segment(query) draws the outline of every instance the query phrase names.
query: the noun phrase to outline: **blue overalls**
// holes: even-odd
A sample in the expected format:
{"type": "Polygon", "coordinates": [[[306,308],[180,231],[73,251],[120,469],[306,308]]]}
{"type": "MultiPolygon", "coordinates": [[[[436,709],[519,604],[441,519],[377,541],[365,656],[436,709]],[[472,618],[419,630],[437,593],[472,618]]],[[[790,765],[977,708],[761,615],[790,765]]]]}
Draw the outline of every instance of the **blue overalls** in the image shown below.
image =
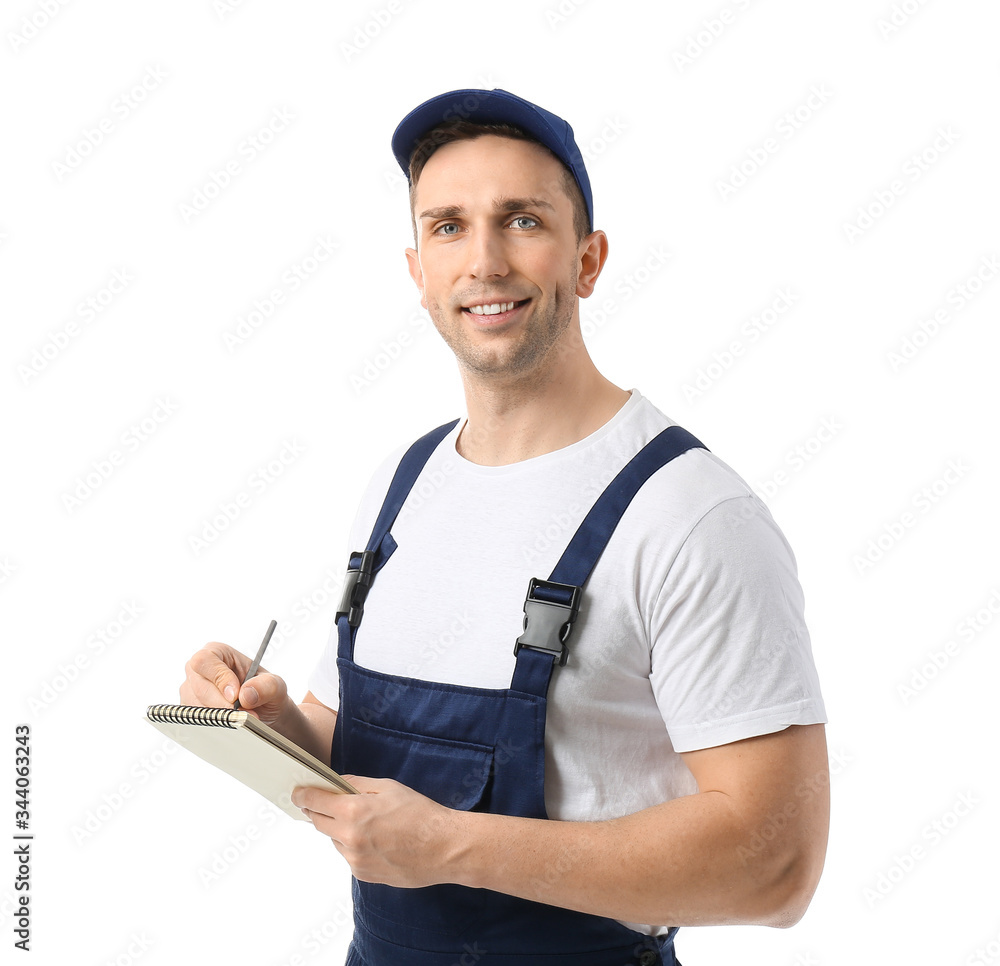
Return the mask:
{"type": "MultiPolygon", "coordinates": [[[[649,443],[622,470],[595,503],[547,580],[531,579],[525,606],[524,634],[517,640],[515,667],[509,689],[484,689],[429,682],[372,671],[353,663],[354,643],[370,583],[397,547],[389,530],[427,459],[458,421],[435,429],[412,445],[399,463],[365,551],[352,554],[337,621],[340,703],[330,763],[340,773],[394,779],[451,808],[545,819],[544,784],[546,697],[554,665],[567,663],[567,641],[585,583],[626,507],[645,480],[672,458],[701,443],[679,426],[671,426],[649,443]]],[[[676,926],[664,937],[648,937],[609,918],[581,913],[494,892],[450,884],[410,889],[353,880],[355,931],[346,966],[565,966],[678,966],[672,947],[676,926]]]]}

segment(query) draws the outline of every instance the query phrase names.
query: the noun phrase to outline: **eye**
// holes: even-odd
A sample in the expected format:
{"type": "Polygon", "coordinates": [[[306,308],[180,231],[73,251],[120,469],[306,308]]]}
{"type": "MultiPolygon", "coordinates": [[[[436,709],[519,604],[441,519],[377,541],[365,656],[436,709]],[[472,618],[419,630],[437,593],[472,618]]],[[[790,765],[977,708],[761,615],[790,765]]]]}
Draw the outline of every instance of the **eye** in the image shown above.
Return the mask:
{"type": "Polygon", "coordinates": [[[530,216],[517,216],[511,223],[522,229],[527,229],[535,227],[538,223],[537,220],[530,216]],[[531,222],[527,225],[517,224],[522,222],[531,222]]]}
{"type": "Polygon", "coordinates": [[[454,223],[445,223],[434,228],[434,233],[442,234],[448,236],[456,234],[458,230],[458,226],[454,223]],[[445,229],[454,229],[454,231],[449,231],[445,229]]]}

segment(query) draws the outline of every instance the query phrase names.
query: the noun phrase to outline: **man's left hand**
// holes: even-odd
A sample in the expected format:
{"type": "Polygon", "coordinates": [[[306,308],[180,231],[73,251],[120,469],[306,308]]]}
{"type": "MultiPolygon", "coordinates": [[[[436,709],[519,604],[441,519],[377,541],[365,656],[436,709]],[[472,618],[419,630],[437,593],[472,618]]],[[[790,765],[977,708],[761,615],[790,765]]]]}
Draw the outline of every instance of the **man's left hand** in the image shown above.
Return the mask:
{"type": "Polygon", "coordinates": [[[317,829],[329,837],[350,866],[355,877],[363,881],[413,888],[449,881],[446,872],[447,859],[457,844],[458,824],[454,811],[391,779],[374,779],[344,776],[361,794],[341,794],[317,788],[298,787],[293,791],[292,802],[302,810],[317,829]]]}

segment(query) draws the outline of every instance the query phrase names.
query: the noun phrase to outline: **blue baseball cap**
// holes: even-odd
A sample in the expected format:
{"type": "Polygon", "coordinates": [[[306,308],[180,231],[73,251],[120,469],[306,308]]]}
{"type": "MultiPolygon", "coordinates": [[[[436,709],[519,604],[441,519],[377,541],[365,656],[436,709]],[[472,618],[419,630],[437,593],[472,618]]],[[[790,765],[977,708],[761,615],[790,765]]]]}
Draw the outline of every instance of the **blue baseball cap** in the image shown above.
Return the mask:
{"type": "Polygon", "coordinates": [[[504,90],[461,89],[442,94],[425,101],[407,114],[396,128],[391,141],[394,156],[409,180],[409,161],[418,141],[431,129],[441,124],[461,120],[490,123],[498,122],[516,125],[543,144],[568,167],[582,192],[592,229],[593,225],[593,203],[591,186],[581,153],[569,123],[549,111],[504,90]]]}

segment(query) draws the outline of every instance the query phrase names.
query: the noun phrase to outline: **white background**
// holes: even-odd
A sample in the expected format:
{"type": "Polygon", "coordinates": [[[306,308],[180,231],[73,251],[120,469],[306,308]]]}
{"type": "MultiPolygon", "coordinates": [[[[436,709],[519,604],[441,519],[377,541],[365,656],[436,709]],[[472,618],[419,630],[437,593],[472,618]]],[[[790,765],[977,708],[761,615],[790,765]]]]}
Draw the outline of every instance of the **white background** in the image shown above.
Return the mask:
{"type": "MultiPolygon", "coordinates": [[[[3,501],[0,588],[8,685],[4,702],[8,793],[0,825],[14,835],[14,724],[31,724],[32,948],[36,963],[341,963],[348,938],[348,871],[328,840],[161,739],[142,719],[147,703],[176,701],[186,659],[210,639],[253,651],[272,616],[283,623],[268,662],[298,696],[326,641],[356,500],[373,467],[391,449],[464,410],[455,365],[421,310],[401,252],[410,241],[405,184],[388,148],[395,123],[422,99],[458,87],[504,87],[569,118],[588,157],[598,225],[609,233],[611,258],[582,316],[596,362],[618,385],[637,387],[760,490],[796,551],[828,712],[834,806],[827,870],[809,912],[796,928],[683,928],[677,944],[685,965],[1000,962],[995,701],[1000,570],[996,562],[998,274],[997,6],[982,0],[696,3],[581,2],[478,5],[449,0],[215,3],[5,3],[0,78],[4,143],[0,209],[3,501]],[[277,288],[285,299],[240,345],[224,338],[277,288]],[[785,291],[795,300],[751,339],[748,327],[785,291]],[[336,250],[321,263],[307,260],[323,239],[336,250]],[[218,191],[211,181],[233,161],[238,172],[218,191]],[[671,253],[655,272],[643,267],[654,249],[671,253]],[[244,493],[236,518],[218,517],[244,493]]],[[[14,863],[0,873],[3,945],[13,943],[14,863]]]]}

